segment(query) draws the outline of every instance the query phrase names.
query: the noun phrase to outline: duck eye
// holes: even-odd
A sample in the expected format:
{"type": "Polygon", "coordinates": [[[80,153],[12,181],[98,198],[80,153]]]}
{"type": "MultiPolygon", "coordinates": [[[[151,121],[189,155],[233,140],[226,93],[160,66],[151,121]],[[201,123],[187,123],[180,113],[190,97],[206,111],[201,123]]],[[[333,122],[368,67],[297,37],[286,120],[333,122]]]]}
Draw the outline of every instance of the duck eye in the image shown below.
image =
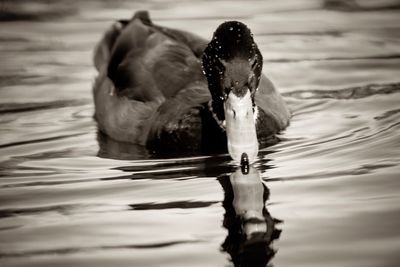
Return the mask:
{"type": "Polygon", "coordinates": [[[226,100],[227,99],[229,94],[232,90],[232,88],[225,88],[224,95],[224,100],[226,100]]]}
{"type": "Polygon", "coordinates": [[[223,67],[216,65],[214,66],[218,73],[219,73],[220,77],[222,77],[224,71],[223,67]]]}

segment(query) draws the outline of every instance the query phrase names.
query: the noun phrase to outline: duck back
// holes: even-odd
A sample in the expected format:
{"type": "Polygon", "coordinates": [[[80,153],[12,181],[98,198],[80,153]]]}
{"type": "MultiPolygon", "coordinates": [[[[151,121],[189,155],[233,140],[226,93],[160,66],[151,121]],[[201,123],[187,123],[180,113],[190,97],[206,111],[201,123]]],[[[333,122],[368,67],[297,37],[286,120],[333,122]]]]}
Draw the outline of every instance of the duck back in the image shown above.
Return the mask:
{"type": "Polygon", "coordinates": [[[178,145],[182,150],[182,144],[191,150],[200,148],[194,144],[201,144],[202,134],[202,113],[205,105],[211,98],[204,75],[202,74],[200,58],[202,50],[207,43],[204,39],[188,33],[154,25],[147,16],[137,12],[131,21],[116,22],[106,33],[96,49],[94,61],[99,73],[94,86],[94,95],[96,111],[95,116],[101,131],[116,140],[147,145],[151,147],[164,147],[163,150],[173,150],[178,145]]]}

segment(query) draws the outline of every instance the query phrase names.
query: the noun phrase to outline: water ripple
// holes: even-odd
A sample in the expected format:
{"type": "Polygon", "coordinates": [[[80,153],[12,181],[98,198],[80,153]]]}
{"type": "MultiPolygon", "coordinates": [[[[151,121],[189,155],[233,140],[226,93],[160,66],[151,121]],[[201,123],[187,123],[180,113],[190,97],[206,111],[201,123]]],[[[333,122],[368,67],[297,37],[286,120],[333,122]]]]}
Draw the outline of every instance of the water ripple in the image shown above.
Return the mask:
{"type": "Polygon", "coordinates": [[[292,97],[300,99],[321,99],[325,98],[338,99],[358,99],[380,94],[391,94],[400,92],[400,83],[391,83],[387,84],[371,84],[363,86],[357,87],[346,88],[337,90],[301,90],[290,92],[283,94],[287,97],[292,97]]]}
{"type": "Polygon", "coordinates": [[[98,246],[86,247],[75,247],[54,249],[44,250],[38,250],[15,252],[4,252],[0,251],[0,259],[3,258],[26,257],[30,257],[48,255],[64,255],[80,253],[85,253],[97,251],[117,250],[126,249],[151,249],[169,247],[178,245],[183,244],[205,242],[202,240],[175,240],[177,241],[162,242],[158,243],[142,244],[133,244],[111,245],[98,246]]]}
{"type": "Polygon", "coordinates": [[[285,177],[264,178],[265,181],[270,182],[294,181],[297,180],[303,181],[305,182],[309,180],[332,179],[336,179],[341,178],[344,176],[356,176],[368,174],[372,173],[377,170],[399,166],[400,165],[400,161],[396,163],[386,163],[366,164],[353,169],[346,170],[342,170],[327,172],[317,172],[313,174],[301,175],[285,177]]]}
{"type": "Polygon", "coordinates": [[[59,101],[54,101],[34,103],[0,103],[0,114],[11,113],[27,112],[41,110],[49,109],[53,109],[65,107],[68,107],[81,106],[89,103],[87,101],[77,100],[57,100],[59,101]]]}
{"type": "Polygon", "coordinates": [[[35,139],[9,143],[5,144],[0,144],[0,148],[5,148],[15,146],[19,146],[29,144],[44,142],[46,142],[63,139],[67,138],[81,136],[86,134],[84,133],[75,133],[77,134],[60,135],[52,137],[42,138],[35,139]]]}
{"type": "Polygon", "coordinates": [[[217,203],[221,203],[218,201],[207,201],[209,202],[203,201],[174,201],[176,202],[158,203],[146,203],[134,204],[128,205],[134,210],[152,210],[173,209],[184,209],[203,208],[208,207],[217,203]]]}

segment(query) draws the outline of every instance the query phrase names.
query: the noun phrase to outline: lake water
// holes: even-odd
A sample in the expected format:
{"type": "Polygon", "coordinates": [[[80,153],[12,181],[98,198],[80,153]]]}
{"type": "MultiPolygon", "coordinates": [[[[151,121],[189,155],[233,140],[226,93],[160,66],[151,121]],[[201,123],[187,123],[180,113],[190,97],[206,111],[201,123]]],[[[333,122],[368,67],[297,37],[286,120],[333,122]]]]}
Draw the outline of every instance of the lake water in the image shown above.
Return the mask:
{"type": "Polygon", "coordinates": [[[296,1],[100,1],[21,1],[0,1],[0,266],[205,266],[360,266],[399,266],[400,258],[400,28],[400,1],[385,0],[331,1],[300,0],[296,1]],[[264,56],[264,71],[281,91],[293,112],[291,124],[280,136],[281,142],[260,152],[259,159],[247,174],[235,169],[228,155],[157,159],[142,148],[112,143],[97,133],[91,91],[96,72],[92,64],[92,49],[106,28],[116,19],[129,18],[137,9],[149,9],[154,22],[191,31],[209,39],[217,26],[225,20],[241,20],[251,28],[264,56]]]}

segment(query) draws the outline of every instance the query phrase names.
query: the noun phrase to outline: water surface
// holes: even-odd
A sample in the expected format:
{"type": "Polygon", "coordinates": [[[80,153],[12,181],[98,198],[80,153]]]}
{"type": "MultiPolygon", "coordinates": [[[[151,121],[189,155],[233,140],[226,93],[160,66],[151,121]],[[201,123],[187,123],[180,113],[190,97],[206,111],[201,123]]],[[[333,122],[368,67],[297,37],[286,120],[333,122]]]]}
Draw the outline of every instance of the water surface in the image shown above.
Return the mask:
{"type": "Polygon", "coordinates": [[[399,146],[400,110],[400,2],[396,1],[343,1],[195,1],[121,1],[111,2],[93,0],[89,1],[1,1],[0,6],[0,158],[0,266],[240,266],[339,266],[398,266],[400,242],[399,146]],[[252,29],[264,57],[264,71],[284,95],[293,112],[291,124],[280,136],[281,142],[260,152],[259,159],[247,175],[234,168],[228,155],[157,159],[143,148],[111,142],[98,133],[94,120],[91,88],[96,72],[92,64],[92,50],[102,33],[115,19],[128,18],[138,9],[150,9],[154,22],[191,31],[209,39],[214,29],[222,22],[229,19],[241,20],[252,29]]]}

